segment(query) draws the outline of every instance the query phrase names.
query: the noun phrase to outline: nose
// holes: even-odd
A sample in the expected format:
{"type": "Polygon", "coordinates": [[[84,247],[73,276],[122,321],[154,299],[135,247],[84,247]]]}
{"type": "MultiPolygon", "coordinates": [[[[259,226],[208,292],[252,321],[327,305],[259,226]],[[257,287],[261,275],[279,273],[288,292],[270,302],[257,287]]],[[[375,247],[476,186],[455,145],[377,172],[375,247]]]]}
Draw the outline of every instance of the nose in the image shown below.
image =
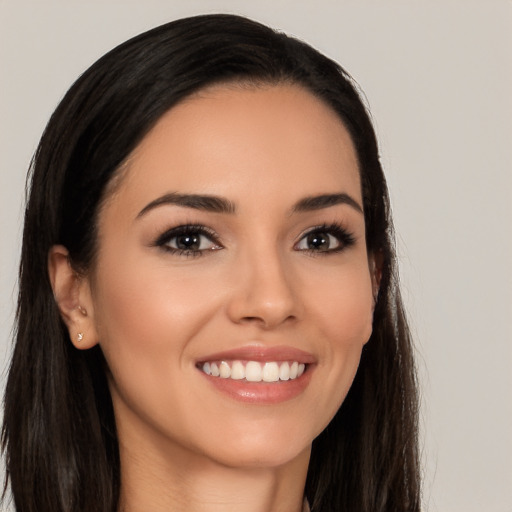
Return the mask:
{"type": "Polygon", "coordinates": [[[291,269],[284,259],[278,255],[276,250],[261,251],[241,257],[232,274],[234,282],[233,289],[228,306],[228,315],[233,322],[254,324],[264,329],[273,329],[285,323],[292,322],[298,318],[300,310],[299,298],[295,288],[291,269]]]}

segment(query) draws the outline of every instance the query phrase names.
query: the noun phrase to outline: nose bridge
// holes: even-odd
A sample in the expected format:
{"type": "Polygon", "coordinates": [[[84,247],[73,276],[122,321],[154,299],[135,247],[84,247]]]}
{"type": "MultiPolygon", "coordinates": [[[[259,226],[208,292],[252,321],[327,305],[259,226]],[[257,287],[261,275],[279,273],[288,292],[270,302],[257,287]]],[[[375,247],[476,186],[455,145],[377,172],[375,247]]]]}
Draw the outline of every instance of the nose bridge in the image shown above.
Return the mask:
{"type": "Polygon", "coordinates": [[[259,244],[254,245],[240,252],[237,259],[236,284],[230,307],[231,317],[236,321],[257,321],[266,327],[272,327],[297,316],[298,312],[297,298],[293,288],[292,269],[285,255],[277,243],[267,240],[259,244]]]}

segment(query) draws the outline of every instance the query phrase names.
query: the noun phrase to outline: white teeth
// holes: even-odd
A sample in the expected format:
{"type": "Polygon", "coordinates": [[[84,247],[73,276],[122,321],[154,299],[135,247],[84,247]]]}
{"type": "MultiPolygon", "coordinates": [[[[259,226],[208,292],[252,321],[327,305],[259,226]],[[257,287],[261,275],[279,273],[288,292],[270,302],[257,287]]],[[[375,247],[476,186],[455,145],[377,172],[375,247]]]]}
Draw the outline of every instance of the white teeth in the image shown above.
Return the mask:
{"type": "Polygon", "coordinates": [[[231,375],[231,369],[227,362],[223,361],[221,361],[219,369],[221,378],[229,378],[231,375]]]}
{"type": "Polygon", "coordinates": [[[290,379],[290,367],[289,363],[285,362],[279,367],[279,380],[285,381],[290,379]]]}
{"type": "MultiPolygon", "coordinates": [[[[210,368],[211,375],[215,377],[219,377],[220,375],[219,369],[216,363],[211,363],[210,368]]],[[[208,370],[207,372],[204,366],[203,367],[203,371],[205,371],[205,373],[208,373],[208,370]]],[[[209,363],[205,363],[205,365],[207,364],[209,363]]]]}
{"type": "Polygon", "coordinates": [[[231,379],[238,380],[244,379],[246,374],[245,369],[241,362],[239,361],[235,361],[232,366],[231,371],[231,379]]]}
{"type": "Polygon", "coordinates": [[[245,371],[246,375],[245,377],[247,381],[252,382],[260,382],[262,379],[262,369],[260,363],[254,361],[250,361],[246,364],[245,371]]]}
{"type": "Polygon", "coordinates": [[[205,362],[202,366],[203,372],[214,377],[219,377],[227,379],[240,380],[244,379],[249,382],[272,382],[293,380],[299,377],[304,373],[306,366],[304,363],[292,362],[268,362],[262,363],[255,361],[249,361],[244,364],[239,360],[235,361],[205,362]]]}
{"type": "Polygon", "coordinates": [[[266,362],[263,368],[263,372],[262,379],[265,382],[275,382],[279,380],[279,365],[275,362],[266,362]]]}

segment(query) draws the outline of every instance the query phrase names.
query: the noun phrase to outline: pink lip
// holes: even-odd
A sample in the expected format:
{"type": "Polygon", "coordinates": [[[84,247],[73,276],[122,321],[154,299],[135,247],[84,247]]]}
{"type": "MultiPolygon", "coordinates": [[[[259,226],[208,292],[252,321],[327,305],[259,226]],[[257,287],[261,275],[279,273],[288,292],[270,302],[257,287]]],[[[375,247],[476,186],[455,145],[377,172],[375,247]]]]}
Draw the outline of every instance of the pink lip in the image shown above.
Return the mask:
{"type": "Polygon", "coordinates": [[[251,345],[230,350],[214,353],[198,359],[198,362],[214,361],[221,360],[235,360],[248,361],[248,360],[261,362],[272,361],[280,362],[281,361],[295,361],[306,364],[312,364],[316,362],[316,358],[312,354],[292,347],[284,346],[280,346],[268,347],[251,345]]]}
{"type": "Polygon", "coordinates": [[[311,354],[295,348],[283,346],[272,347],[248,346],[231,350],[211,354],[198,360],[198,369],[210,385],[220,392],[238,401],[253,404],[268,405],[280,403],[295,398],[305,391],[311,379],[316,364],[316,358],[311,354]],[[213,361],[224,360],[257,361],[261,362],[270,361],[295,361],[307,364],[306,371],[299,377],[293,380],[281,381],[273,383],[257,382],[249,382],[242,380],[225,379],[208,375],[200,369],[200,362],[213,361]]]}

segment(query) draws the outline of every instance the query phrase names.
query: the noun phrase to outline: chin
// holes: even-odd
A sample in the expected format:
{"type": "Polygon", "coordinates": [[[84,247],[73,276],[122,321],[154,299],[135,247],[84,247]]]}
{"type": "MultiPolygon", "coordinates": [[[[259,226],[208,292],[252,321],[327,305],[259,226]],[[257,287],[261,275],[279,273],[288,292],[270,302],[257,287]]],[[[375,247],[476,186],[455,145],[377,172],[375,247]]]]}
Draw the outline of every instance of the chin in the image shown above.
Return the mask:
{"type": "Polygon", "coordinates": [[[269,469],[282,467],[293,463],[298,460],[309,459],[311,448],[311,443],[308,446],[293,450],[288,447],[288,449],[275,450],[271,447],[267,446],[259,449],[243,449],[233,454],[223,454],[218,457],[216,461],[229,468],[246,469],[269,469]]]}
{"type": "Polygon", "coordinates": [[[216,444],[214,453],[209,456],[227,467],[264,468],[276,468],[291,463],[297,459],[309,458],[312,441],[315,436],[304,429],[292,429],[274,424],[271,429],[261,427],[257,429],[242,427],[235,432],[231,431],[222,438],[226,441],[216,444]]]}

